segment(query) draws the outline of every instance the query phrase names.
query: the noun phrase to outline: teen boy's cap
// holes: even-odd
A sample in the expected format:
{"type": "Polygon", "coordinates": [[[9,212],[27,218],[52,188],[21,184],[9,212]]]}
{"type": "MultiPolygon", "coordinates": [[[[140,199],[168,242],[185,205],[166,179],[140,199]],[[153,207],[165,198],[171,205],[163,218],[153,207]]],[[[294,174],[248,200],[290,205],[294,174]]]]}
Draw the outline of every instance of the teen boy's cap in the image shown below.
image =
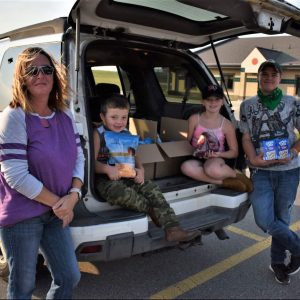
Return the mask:
{"type": "Polygon", "coordinates": [[[272,60],[267,60],[261,64],[258,70],[258,74],[259,73],[265,69],[267,67],[273,67],[276,71],[278,73],[282,73],[282,71],[281,67],[276,61],[272,60]]]}
{"type": "Polygon", "coordinates": [[[202,92],[202,95],[203,99],[206,99],[213,96],[222,99],[220,98],[224,98],[224,93],[222,87],[221,87],[217,85],[207,85],[202,92]]]}

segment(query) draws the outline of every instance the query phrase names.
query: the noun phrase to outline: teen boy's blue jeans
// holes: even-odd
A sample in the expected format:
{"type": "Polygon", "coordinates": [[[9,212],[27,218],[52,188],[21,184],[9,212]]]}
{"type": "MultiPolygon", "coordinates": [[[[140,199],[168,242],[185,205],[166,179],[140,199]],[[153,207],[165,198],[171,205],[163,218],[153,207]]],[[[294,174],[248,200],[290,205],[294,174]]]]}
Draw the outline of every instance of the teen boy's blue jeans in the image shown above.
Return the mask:
{"type": "Polygon", "coordinates": [[[80,275],[71,237],[68,227],[62,229],[62,223],[51,211],[38,217],[32,218],[14,225],[0,229],[1,240],[6,251],[10,271],[7,295],[7,299],[31,299],[35,284],[36,266],[39,248],[40,248],[46,260],[53,279],[50,289],[47,295],[47,299],[68,299],[72,298],[72,291],[79,281],[80,275]]]}
{"type": "Polygon", "coordinates": [[[268,233],[272,236],[271,253],[271,263],[275,264],[284,263],[286,255],[285,250],[289,250],[292,254],[297,256],[300,255],[300,239],[289,227],[292,208],[296,197],[298,184],[299,184],[299,168],[285,171],[273,171],[258,169],[251,169],[251,177],[254,185],[254,189],[250,196],[256,223],[262,230],[268,233]]]}

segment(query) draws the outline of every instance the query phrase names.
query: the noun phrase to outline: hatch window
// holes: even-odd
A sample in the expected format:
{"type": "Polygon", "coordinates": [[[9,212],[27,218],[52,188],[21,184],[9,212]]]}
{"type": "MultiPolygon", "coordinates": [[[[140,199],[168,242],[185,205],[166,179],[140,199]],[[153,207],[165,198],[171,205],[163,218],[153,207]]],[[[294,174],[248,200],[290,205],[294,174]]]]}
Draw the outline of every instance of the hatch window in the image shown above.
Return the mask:
{"type": "Polygon", "coordinates": [[[227,18],[226,16],[219,14],[206,10],[172,0],[150,0],[152,1],[146,0],[113,0],[116,2],[124,4],[128,4],[145,7],[173,14],[193,21],[202,22],[206,22],[216,20],[222,18],[227,18]]]}

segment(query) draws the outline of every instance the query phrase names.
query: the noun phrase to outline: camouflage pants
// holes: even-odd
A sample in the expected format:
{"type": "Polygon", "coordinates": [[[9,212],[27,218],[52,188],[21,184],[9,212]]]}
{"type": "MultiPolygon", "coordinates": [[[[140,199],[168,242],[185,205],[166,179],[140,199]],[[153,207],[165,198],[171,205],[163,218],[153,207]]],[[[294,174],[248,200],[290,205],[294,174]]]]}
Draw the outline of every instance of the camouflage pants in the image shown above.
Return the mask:
{"type": "Polygon", "coordinates": [[[174,211],[164,197],[158,186],[153,182],[147,179],[144,184],[140,185],[135,183],[132,179],[124,179],[116,181],[110,180],[106,177],[102,176],[97,176],[96,181],[96,188],[100,196],[109,203],[113,205],[118,205],[122,207],[127,208],[141,212],[148,213],[151,207],[161,226],[165,228],[178,226],[178,221],[174,211]]]}

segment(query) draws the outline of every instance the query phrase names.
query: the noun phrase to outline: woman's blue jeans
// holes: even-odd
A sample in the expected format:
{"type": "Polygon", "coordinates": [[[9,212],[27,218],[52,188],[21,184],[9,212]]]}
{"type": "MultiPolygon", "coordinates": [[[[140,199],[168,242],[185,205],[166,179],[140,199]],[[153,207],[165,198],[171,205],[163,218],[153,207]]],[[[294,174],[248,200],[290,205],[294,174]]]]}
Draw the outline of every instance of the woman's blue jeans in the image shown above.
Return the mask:
{"type": "Polygon", "coordinates": [[[251,177],[254,185],[254,189],[250,196],[256,223],[262,230],[268,233],[272,236],[271,251],[271,263],[276,264],[283,263],[286,256],[286,250],[288,250],[294,255],[300,255],[300,239],[289,227],[292,208],[296,197],[298,184],[299,184],[299,168],[286,171],[272,171],[257,169],[251,169],[251,177]]]}
{"type": "Polygon", "coordinates": [[[57,218],[52,212],[48,212],[40,216],[29,219],[11,226],[0,229],[1,239],[6,252],[10,271],[7,295],[7,299],[31,299],[35,286],[36,267],[39,248],[45,258],[53,280],[50,289],[47,294],[47,299],[68,299],[72,298],[72,291],[79,281],[80,274],[69,229],[69,227],[62,228],[62,221],[57,218]]]}

